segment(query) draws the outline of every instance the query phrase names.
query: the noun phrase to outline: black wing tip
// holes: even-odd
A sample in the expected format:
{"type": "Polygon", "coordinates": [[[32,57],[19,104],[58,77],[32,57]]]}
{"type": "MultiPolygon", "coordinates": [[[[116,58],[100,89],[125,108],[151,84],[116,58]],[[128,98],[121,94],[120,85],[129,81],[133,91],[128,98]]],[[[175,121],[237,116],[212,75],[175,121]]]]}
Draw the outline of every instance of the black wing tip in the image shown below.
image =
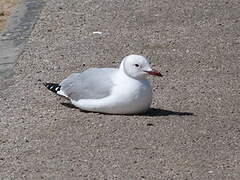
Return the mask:
{"type": "Polygon", "coordinates": [[[46,87],[52,86],[56,86],[60,84],[54,83],[48,83],[44,82],[43,85],[46,87]]]}
{"type": "Polygon", "coordinates": [[[60,91],[61,87],[59,84],[55,83],[43,83],[44,86],[48,88],[46,89],[48,89],[53,92],[56,93],[59,91],[60,91]]]}

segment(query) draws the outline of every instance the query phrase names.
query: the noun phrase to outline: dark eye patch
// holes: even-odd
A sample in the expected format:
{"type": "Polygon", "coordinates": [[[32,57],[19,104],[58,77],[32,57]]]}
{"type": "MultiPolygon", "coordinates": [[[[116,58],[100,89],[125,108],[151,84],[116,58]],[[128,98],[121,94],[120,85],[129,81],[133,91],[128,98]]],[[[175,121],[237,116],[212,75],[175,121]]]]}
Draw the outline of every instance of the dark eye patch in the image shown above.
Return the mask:
{"type": "Polygon", "coordinates": [[[139,64],[135,64],[135,67],[139,67],[139,64]]]}

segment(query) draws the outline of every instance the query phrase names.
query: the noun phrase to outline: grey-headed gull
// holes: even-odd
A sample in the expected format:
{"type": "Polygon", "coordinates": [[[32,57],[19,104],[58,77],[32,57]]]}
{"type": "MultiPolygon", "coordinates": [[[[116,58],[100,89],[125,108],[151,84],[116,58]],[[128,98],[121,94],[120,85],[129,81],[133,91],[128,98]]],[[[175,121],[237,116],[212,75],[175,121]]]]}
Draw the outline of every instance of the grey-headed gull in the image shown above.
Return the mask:
{"type": "Polygon", "coordinates": [[[162,76],[160,72],[154,70],[150,67],[149,62],[145,57],[138,55],[129,55],[124,58],[121,63],[119,69],[113,68],[91,68],[83,72],[79,73],[74,73],[65,79],[59,84],[51,83],[43,83],[47,88],[58,95],[63,96],[69,99],[73,105],[83,110],[97,112],[112,114],[134,114],[141,113],[147,111],[151,104],[152,100],[152,88],[149,81],[145,78],[148,74],[158,76],[162,76]]]}

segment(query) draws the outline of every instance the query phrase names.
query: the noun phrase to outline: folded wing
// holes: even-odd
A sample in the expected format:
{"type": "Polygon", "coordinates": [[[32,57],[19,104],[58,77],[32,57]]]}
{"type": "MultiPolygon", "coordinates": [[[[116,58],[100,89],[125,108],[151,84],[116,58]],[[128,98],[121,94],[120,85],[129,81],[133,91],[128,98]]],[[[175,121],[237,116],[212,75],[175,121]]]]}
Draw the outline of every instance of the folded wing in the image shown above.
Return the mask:
{"type": "Polygon", "coordinates": [[[103,98],[109,96],[114,85],[111,77],[117,72],[117,69],[111,68],[91,68],[81,73],[74,73],[60,83],[61,89],[69,98],[74,100],[77,101],[80,99],[98,99],[103,98]]]}

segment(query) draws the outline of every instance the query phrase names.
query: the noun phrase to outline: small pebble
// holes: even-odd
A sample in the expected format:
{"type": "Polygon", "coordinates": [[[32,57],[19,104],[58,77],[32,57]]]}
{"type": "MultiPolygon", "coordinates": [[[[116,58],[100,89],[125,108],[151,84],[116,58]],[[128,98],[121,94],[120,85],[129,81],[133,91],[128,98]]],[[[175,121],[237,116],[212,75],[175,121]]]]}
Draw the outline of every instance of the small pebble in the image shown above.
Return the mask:
{"type": "Polygon", "coordinates": [[[154,126],[154,124],[152,123],[147,123],[147,126],[154,126]]]}

